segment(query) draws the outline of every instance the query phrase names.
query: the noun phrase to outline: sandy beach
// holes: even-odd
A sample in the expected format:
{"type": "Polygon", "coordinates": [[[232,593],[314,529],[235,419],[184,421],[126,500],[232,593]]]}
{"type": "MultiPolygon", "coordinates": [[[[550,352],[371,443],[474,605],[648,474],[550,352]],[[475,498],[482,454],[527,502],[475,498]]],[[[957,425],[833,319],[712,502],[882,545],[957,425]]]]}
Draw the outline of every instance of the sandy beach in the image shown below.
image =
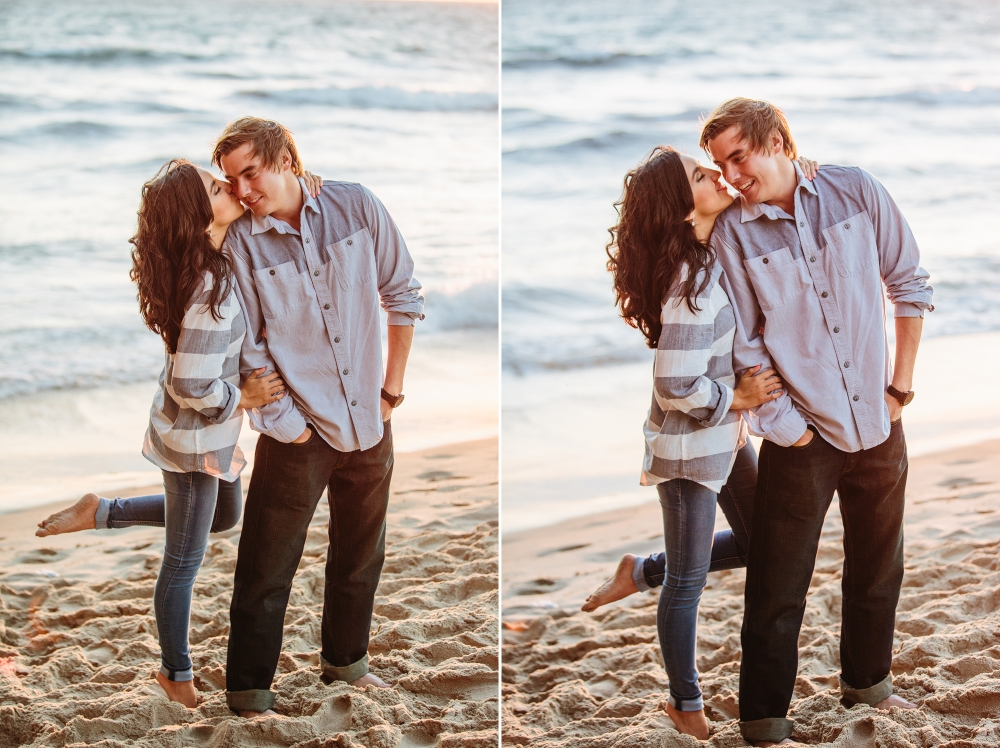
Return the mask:
{"type": "MultiPolygon", "coordinates": [[[[835,503],[825,525],[800,640],[799,674],[790,714],[796,721],[795,737],[811,745],[966,748],[1000,745],[1000,449],[1000,441],[991,441],[911,458],[906,509],[906,571],[897,617],[893,678],[897,692],[920,706],[919,710],[884,713],[865,706],[844,709],[838,693],[842,525],[835,503]]],[[[646,554],[663,548],[659,506],[651,493],[650,502],[503,536],[503,744],[550,748],[585,745],[589,748],[704,745],[676,732],[663,711],[668,687],[654,627],[658,591],[633,595],[590,614],[578,611],[582,601],[612,572],[623,552],[646,554]]],[[[697,661],[713,735],[708,744],[719,748],[744,745],[736,722],[744,571],[711,573],[700,607],[697,661]]]]}
{"type": "MultiPolygon", "coordinates": [[[[224,681],[230,595],[240,527],[213,536],[195,588],[191,624],[192,656],[201,705],[194,711],[170,702],[151,676],[160,661],[151,602],[163,544],[163,530],[152,528],[77,533],[41,539],[33,537],[35,523],[66,502],[3,515],[0,528],[0,747],[94,745],[112,748],[123,746],[293,746],[299,748],[496,745],[497,736],[497,439],[480,439],[397,455],[388,520],[387,557],[376,601],[370,649],[372,671],[394,685],[389,689],[355,689],[344,683],[323,684],[319,677],[319,640],[328,511],[322,501],[312,524],[285,620],[285,639],[274,686],[279,716],[248,721],[235,717],[225,705],[224,681]]],[[[138,495],[161,489],[139,486],[115,495],[138,495]]]]}

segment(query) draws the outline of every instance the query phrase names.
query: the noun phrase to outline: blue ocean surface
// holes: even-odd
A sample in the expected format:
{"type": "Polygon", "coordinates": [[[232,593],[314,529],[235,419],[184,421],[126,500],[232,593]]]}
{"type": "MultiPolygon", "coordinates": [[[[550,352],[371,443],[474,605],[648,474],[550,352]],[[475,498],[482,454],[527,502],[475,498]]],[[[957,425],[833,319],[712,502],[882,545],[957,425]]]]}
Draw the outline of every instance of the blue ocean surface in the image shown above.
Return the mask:
{"type": "Polygon", "coordinates": [[[504,0],[502,11],[502,147],[503,365],[506,376],[649,360],[641,335],[617,318],[604,251],[624,175],[657,144],[670,144],[697,156],[700,122],[718,103],[735,96],[767,99],[785,110],[801,153],[822,163],[856,165],[867,169],[887,187],[911,225],[935,290],[936,311],[927,317],[924,335],[930,337],[1000,329],[1000,5],[973,1],[793,2],[719,0],[708,5],[670,0],[614,4],[592,0],[504,0]]]}
{"type": "Polygon", "coordinates": [[[217,134],[235,117],[253,115],[279,120],[293,131],[306,168],[330,179],[362,182],[383,200],[406,238],[428,301],[422,336],[497,327],[498,34],[496,5],[311,0],[248,4],[225,0],[140,3],[123,0],[11,0],[0,6],[0,401],[55,389],[89,388],[155,379],[162,365],[163,343],[142,325],[129,273],[129,238],[134,232],[141,185],[169,158],[183,157],[206,166],[217,134]]]}

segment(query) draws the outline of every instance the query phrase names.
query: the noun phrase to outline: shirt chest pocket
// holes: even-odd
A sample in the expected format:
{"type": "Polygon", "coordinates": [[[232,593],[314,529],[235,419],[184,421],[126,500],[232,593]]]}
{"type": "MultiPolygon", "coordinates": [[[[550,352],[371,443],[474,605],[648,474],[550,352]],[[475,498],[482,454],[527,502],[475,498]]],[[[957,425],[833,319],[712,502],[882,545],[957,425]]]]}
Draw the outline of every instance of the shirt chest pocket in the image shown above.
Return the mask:
{"type": "Polygon", "coordinates": [[[373,242],[367,229],[362,229],[339,241],[326,246],[339,284],[344,289],[376,285],[376,267],[373,242]]]}
{"type": "Polygon", "coordinates": [[[877,261],[878,255],[874,229],[868,215],[862,212],[823,230],[823,235],[827,245],[827,250],[832,256],[839,273],[843,277],[852,276],[870,267],[877,261]]]}
{"type": "Polygon", "coordinates": [[[794,257],[789,248],[785,247],[761,256],[743,260],[744,264],[757,296],[761,309],[768,311],[784,306],[804,293],[812,284],[803,259],[794,257]]]}
{"type": "Polygon", "coordinates": [[[278,319],[301,307],[309,300],[311,288],[306,273],[300,273],[293,262],[288,262],[273,267],[254,270],[256,288],[260,302],[263,315],[270,319],[278,319]]]}

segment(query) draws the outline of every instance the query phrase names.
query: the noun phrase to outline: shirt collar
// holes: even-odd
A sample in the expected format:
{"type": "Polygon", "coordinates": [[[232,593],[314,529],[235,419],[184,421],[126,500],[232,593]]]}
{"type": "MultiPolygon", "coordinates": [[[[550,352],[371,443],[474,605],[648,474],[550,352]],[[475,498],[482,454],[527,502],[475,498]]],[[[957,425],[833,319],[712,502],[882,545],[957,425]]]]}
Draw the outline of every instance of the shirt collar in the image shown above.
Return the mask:
{"type": "MultiPolygon", "coordinates": [[[[251,235],[257,235],[272,229],[281,234],[299,235],[299,232],[287,223],[269,215],[261,216],[251,213],[251,235]]],[[[319,215],[320,211],[319,202],[307,192],[303,178],[297,177],[303,193],[304,200],[303,209],[308,208],[319,215]]]]}
{"type": "MultiPolygon", "coordinates": [[[[763,215],[772,220],[786,219],[793,220],[795,219],[779,207],[763,203],[749,205],[741,196],[741,223],[752,221],[763,215]]],[[[806,179],[797,161],[793,161],[797,179],[796,191],[803,188],[814,195],[818,194],[814,184],[806,179]]]]}

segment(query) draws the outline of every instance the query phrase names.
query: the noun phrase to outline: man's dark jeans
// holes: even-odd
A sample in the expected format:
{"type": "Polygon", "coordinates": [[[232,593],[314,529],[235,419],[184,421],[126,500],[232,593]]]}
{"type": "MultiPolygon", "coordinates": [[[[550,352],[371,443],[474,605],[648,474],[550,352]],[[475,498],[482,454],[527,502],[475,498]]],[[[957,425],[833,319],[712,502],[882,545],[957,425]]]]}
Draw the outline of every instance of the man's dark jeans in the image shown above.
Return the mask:
{"type": "Polygon", "coordinates": [[[785,718],[794,689],[798,662],[798,639],[824,519],[836,489],[843,519],[845,557],[842,584],[841,676],[843,697],[849,702],[875,704],[892,694],[890,673],[895,615],[903,574],[903,509],[908,464],[902,424],[892,424],[889,438],[879,446],[851,454],[838,450],[814,432],[814,439],[805,447],[781,447],[765,440],[761,450],[748,562],[739,697],[741,731],[746,741],[779,741],[792,734],[793,723],[785,718]]]}
{"type": "Polygon", "coordinates": [[[240,540],[232,603],[226,679],[228,704],[233,711],[262,711],[274,705],[274,694],[270,689],[281,650],[284,618],[293,578],[301,557],[310,522],[324,489],[328,489],[330,513],[321,649],[324,675],[337,680],[352,681],[368,673],[368,642],[375,595],[384,559],[386,516],[393,459],[391,430],[387,422],[381,443],[367,450],[341,452],[331,447],[316,433],[304,444],[282,443],[262,434],[257,445],[240,540]]]}

